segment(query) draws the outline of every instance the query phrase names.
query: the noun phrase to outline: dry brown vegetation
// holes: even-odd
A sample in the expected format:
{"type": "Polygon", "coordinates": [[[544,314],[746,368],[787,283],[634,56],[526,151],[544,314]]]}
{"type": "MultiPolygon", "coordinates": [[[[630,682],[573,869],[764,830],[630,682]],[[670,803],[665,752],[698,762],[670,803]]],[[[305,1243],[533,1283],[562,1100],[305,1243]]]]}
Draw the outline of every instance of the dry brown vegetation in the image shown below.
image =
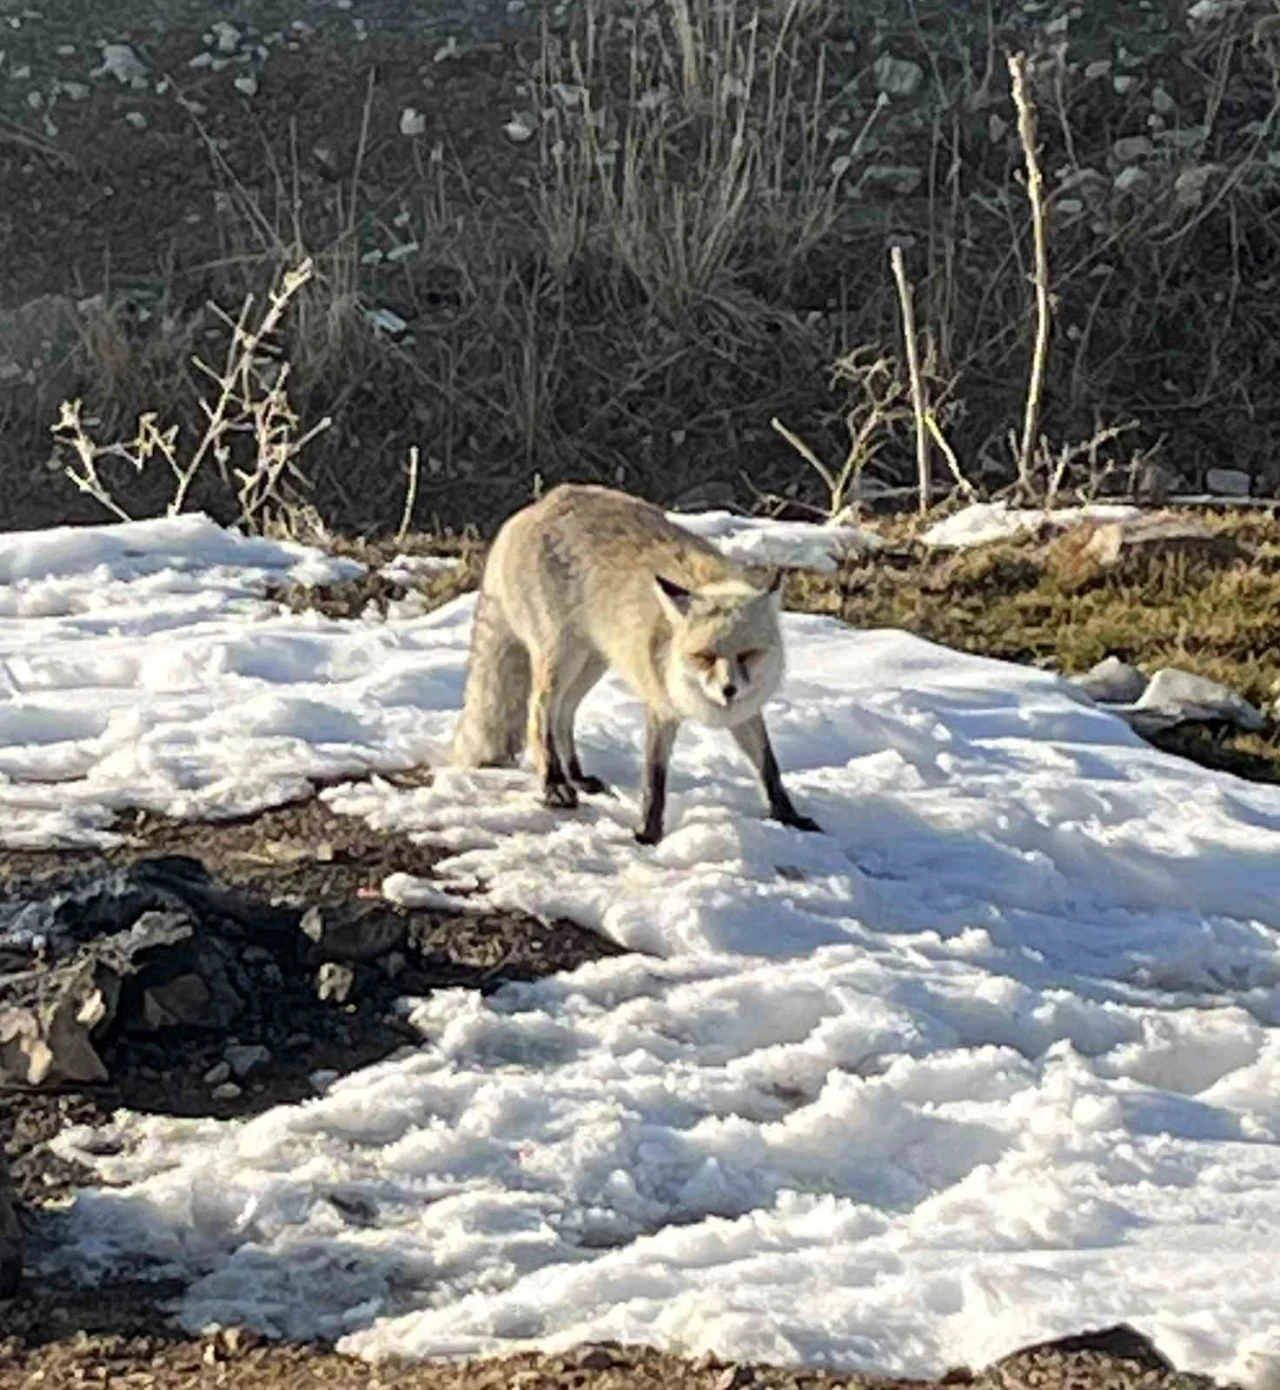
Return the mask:
{"type": "MultiPolygon", "coordinates": [[[[764,6],[671,0],[634,9],[593,0],[486,58],[485,107],[456,138],[431,126],[409,138],[397,129],[409,79],[465,106],[481,57],[434,65],[428,54],[337,53],[314,80],[344,81],[347,97],[326,109],[333,166],[317,176],[305,103],[238,143],[184,110],[174,118],[208,163],[219,255],[192,270],[174,265],[143,328],[109,294],[84,324],[77,362],[85,415],[104,438],[129,438],[141,413],[158,409],[193,441],[204,427],[195,355],[220,361],[236,306],[309,256],[315,268],[262,350],[290,367],[288,395],[301,429],[335,421],[301,456],[307,496],[327,526],[347,531],[392,530],[404,513],[409,448],[420,449],[412,520],[487,528],[543,480],[596,477],[669,501],[716,484],[745,504],[767,497],[826,510],[830,492],[768,423],[775,416],[824,461],[846,457],[850,416],[865,412],[866,379],[838,367],[868,352],[905,386],[900,314],[887,253],[900,244],[913,291],[937,485],[1004,486],[1032,453],[1036,487],[1093,492],[1153,483],[1148,451],[1194,488],[1209,465],[1240,465],[1268,486],[1280,451],[1269,383],[1274,374],[1278,72],[1271,11],[1249,2],[1196,24],[1176,5],[1135,7],[1122,33],[1090,7],[878,3],[847,12],[822,0],[779,0],[764,6]],[[1035,336],[1033,226],[1005,52],[1024,51],[1045,190],[1053,307],[1037,427],[1020,443],[1035,336]],[[370,311],[393,304],[408,332],[374,330],[370,311]],[[494,108],[497,92],[518,112],[507,135],[494,108]],[[417,247],[393,262],[370,253],[393,242],[417,247]]],[[[917,468],[910,412],[892,411],[857,465],[884,486],[913,485],[917,468]]],[[[3,422],[9,444],[43,451],[58,403],[36,396],[3,422]]],[[[153,510],[170,496],[164,470],[139,480],[121,459],[109,490],[132,511],[153,510]]],[[[188,500],[233,518],[238,500],[210,471],[191,485],[188,500]]],[[[23,509],[33,520],[75,501],[47,472],[23,509]]]]}

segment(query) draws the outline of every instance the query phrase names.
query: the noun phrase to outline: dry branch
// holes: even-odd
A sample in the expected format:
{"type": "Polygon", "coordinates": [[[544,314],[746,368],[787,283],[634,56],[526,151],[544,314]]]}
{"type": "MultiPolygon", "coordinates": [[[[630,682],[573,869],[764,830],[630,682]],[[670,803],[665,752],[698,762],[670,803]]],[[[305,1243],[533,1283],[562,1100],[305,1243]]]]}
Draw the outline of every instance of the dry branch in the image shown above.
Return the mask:
{"type": "Polygon", "coordinates": [[[1008,58],[1013,96],[1018,116],[1018,130],[1026,166],[1027,195],[1030,205],[1033,225],[1036,328],[1018,460],[1018,487],[1025,500],[1031,500],[1031,477],[1038,439],[1048,353],[1051,319],[1047,215],[1039,157],[1037,113],[1030,88],[1026,55],[1018,52],[1008,58]]]}
{"type": "Polygon", "coordinates": [[[932,497],[930,466],[929,432],[927,422],[928,411],[920,367],[912,291],[907,276],[901,247],[895,244],[891,249],[890,258],[901,307],[903,330],[910,382],[915,430],[916,455],[920,514],[924,515],[930,508],[932,497]]]}

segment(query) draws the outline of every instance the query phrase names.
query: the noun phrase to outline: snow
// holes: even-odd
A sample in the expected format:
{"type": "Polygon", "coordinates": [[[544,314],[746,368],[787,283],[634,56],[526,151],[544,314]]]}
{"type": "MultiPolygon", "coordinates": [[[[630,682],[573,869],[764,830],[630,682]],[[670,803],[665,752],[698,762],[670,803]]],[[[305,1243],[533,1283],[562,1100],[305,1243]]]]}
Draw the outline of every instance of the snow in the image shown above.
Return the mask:
{"type": "Polygon", "coordinates": [[[1047,510],[1010,508],[1004,501],[989,503],[973,503],[928,528],[922,536],[924,545],[940,549],[963,549],[1012,538],[1045,525],[1063,529],[1088,521],[1105,522],[1130,520],[1142,514],[1137,507],[1123,504],[1096,504],[1047,510]]]}
{"type": "Polygon", "coordinates": [[[582,708],[583,761],[617,789],[559,816],[538,805],[527,773],[439,771],[431,787],[391,785],[375,771],[434,757],[457,714],[473,600],[415,617],[342,621],[289,613],[259,597],[268,577],[325,567],[321,557],[223,536],[190,519],[121,535],[122,527],[21,539],[0,549],[11,578],[1,630],[0,824],[8,842],[101,841],[114,807],[139,803],[180,815],[221,814],[297,794],[316,773],[361,775],[323,793],[333,808],[446,848],[434,880],[391,875],[387,896],[436,909],[508,906],[600,927],[634,952],[487,996],[451,989],[403,1006],[423,1045],[323,1086],[317,1098],[234,1123],[118,1113],[107,1132],[69,1129],[56,1145],[117,1186],[86,1189],[66,1216],[66,1243],[47,1263],[86,1278],[114,1272],[188,1280],[178,1311],[187,1327],[237,1323],[288,1337],[327,1336],[361,1357],[464,1355],[611,1337],[730,1357],[928,1374],[1091,1325],[1129,1320],[1185,1368],[1267,1385],[1280,1358],[1273,1311],[1280,1274],[1280,792],[1160,754],[1053,674],[963,655],[896,631],[854,632],[824,618],[786,615],[791,677],[768,713],[788,786],[828,833],[806,836],[765,820],[746,766],[720,733],[684,730],[673,762],[667,838],[654,849],[635,845],[640,707],[611,679],[582,708]]]}
{"type": "Polygon", "coordinates": [[[874,533],[858,526],[775,520],[740,516],[724,510],[697,514],[670,513],[671,520],[717,544],[725,554],[744,564],[803,568],[821,572],[834,572],[843,556],[883,548],[885,541],[874,533]]]}
{"type": "Polygon", "coordinates": [[[398,554],[379,568],[378,572],[380,576],[392,582],[408,585],[422,578],[428,578],[457,568],[462,563],[458,557],[448,556],[398,554]]]}

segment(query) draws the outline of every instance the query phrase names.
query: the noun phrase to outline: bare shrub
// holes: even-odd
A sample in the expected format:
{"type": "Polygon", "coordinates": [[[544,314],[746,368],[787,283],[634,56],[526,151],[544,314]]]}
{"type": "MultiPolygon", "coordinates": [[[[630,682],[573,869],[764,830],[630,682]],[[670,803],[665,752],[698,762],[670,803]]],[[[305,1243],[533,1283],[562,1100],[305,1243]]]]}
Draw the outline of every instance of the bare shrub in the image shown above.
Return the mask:
{"type": "Polygon", "coordinates": [[[272,342],[291,300],[313,275],[308,260],[284,274],[261,308],[247,295],[235,320],[214,307],[231,332],[224,362],[220,370],[197,358],[194,365],[214,388],[198,402],[205,418],[204,430],[190,449],[182,448],[179,424],[160,425],[156,411],[143,412],[132,439],[101,444],[88,433],[79,400],[64,401],[53,431],[55,441],[72,456],[63,471],[73,485],[119,519],[131,519],[115,484],[103,475],[103,464],[117,460],[139,475],[154,462],[162,463],[172,478],[166,513],[174,516],[186,508],[194,482],[206,471],[213,470],[224,489],[233,494],[239,522],[260,530],[301,505],[308,481],[295,462],[303,449],[332,422],[327,418],[304,430],[286,392],[290,364],[272,353],[272,342]]]}

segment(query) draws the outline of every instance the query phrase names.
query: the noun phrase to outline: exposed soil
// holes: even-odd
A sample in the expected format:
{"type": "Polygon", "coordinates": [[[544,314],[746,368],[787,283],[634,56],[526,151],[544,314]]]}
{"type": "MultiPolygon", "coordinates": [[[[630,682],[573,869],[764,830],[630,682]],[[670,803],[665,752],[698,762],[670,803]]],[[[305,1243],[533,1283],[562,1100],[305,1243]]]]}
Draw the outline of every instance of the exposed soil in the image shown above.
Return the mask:
{"type": "Polygon", "coordinates": [[[606,1390],[729,1390],[750,1385],[763,1390],[880,1390],[924,1384],[862,1376],[845,1377],[688,1361],[646,1349],[599,1345],[581,1348],[563,1356],[522,1355],[478,1363],[411,1365],[386,1362],[374,1368],[330,1353],[297,1346],[267,1346],[250,1333],[170,1340],[154,1333],[126,1336],[93,1334],[69,1341],[62,1339],[5,1354],[5,1341],[0,1337],[0,1390],[37,1385],[144,1385],[160,1390],[193,1387],[231,1387],[237,1390],[290,1390],[304,1386],[339,1386],[353,1390],[606,1390]]]}
{"type": "MultiPolygon", "coordinates": [[[[167,1030],[159,1042],[126,1037],[106,1052],[110,1083],[55,1092],[0,1089],[0,1137],[10,1157],[14,1186],[31,1213],[33,1247],[58,1236],[55,1203],[95,1177],[50,1153],[47,1144],[66,1124],[102,1122],[119,1107],[177,1115],[234,1118],[316,1095],[315,1072],[346,1074],[421,1040],[393,1013],[394,1000],[447,986],[491,990],[510,980],[536,978],[619,952],[620,948],[571,922],[545,924],[521,914],[414,911],[407,914],[414,948],[393,978],[374,965],[358,966],[352,995],[342,1004],[318,999],[310,971],[276,970],[271,1011],[258,1027],[236,1033],[237,1042],[269,1046],[272,1062],[244,1084],[239,1096],[219,1098],[207,1078],[230,1039],[195,1030],[167,1030]]],[[[264,903],[334,904],[376,894],[383,878],[394,870],[427,875],[436,856],[401,835],[372,831],[356,818],[336,816],[318,799],[232,822],[192,824],[139,815],[127,826],[128,840],[110,851],[0,851],[0,880],[7,896],[29,898],[56,877],[163,855],[192,855],[220,882],[264,903]]],[[[0,1310],[0,1387],[18,1383],[37,1367],[20,1348],[39,1344],[53,1383],[76,1367],[111,1367],[114,1373],[146,1366],[173,1337],[162,1303],[176,1291],[165,1284],[116,1284],[87,1291],[63,1284],[49,1289],[31,1281],[16,1301],[0,1310]],[[142,1334],[161,1341],[135,1344],[120,1339],[142,1334]]],[[[304,1372],[307,1351],[257,1352],[243,1383],[304,1372]]],[[[200,1361],[202,1346],[178,1340],[171,1374],[182,1376],[186,1358],[200,1361]]],[[[340,1362],[329,1357],[327,1376],[337,1376],[340,1362]]]]}
{"type": "MultiPolygon", "coordinates": [[[[216,1099],[204,1076],[220,1059],[229,1039],[196,1032],[155,1042],[133,1039],[119,1043],[107,1057],[111,1083],[70,1093],[0,1091],[0,1133],[11,1155],[15,1184],[23,1197],[41,1201],[66,1195],[80,1176],[47,1152],[43,1144],[64,1123],[104,1118],[119,1106],[178,1115],[239,1116],[315,1095],[311,1074],[323,1069],[345,1074],[419,1040],[390,1010],[395,999],[449,986],[493,990],[509,980],[537,978],[621,951],[618,946],[569,921],[547,925],[520,913],[407,912],[414,949],[395,977],[359,965],[352,997],[342,1005],[320,1000],[307,971],[287,972],[274,988],[282,993],[260,1035],[236,1034],[237,1042],[270,1046],[273,1062],[234,1098],[216,1099]]],[[[0,879],[5,897],[38,897],[42,883],[73,870],[84,871],[165,854],[197,858],[215,879],[265,903],[338,904],[378,895],[382,879],[395,871],[427,876],[437,856],[402,835],[372,831],[357,818],[335,815],[318,799],[233,822],[185,823],[138,815],[124,845],[108,851],[0,851],[0,879]]]]}
{"type": "MultiPolygon", "coordinates": [[[[1184,4],[1133,6],[1122,31],[1069,3],[989,6],[967,13],[944,0],[833,9],[778,74],[802,105],[820,53],[827,77],[812,151],[798,133],[771,161],[788,172],[778,195],[822,217],[834,162],[850,164],[829,226],[812,240],[766,213],[770,189],[754,186],[721,272],[685,295],[677,273],[701,248],[687,246],[647,266],[605,228],[551,213],[558,126],[546,120],[536,8],[489,0],[241,1],[212,10],[188,0],[29,7],[7,0],[0,84],[1,308],[16,308],[45,293],[103,302],[70,327],[40,374],[14,381],[0,409],[1,523],[35,525],[103,514],[45,463],[60,399],[82,394],[102,439],[124,439],[143,410],[199,427],[195,351],[218,359],[224,335],[206,300],[234,315],[247,289],[261,294],[275,269],[311,252],[318,273],[282,335],[294,400],[305,423],[332,415],[334,427],[307,448],[308,496],[337,529],[391,529],[400,515],[409,446],[423,450],[415,519],[489,528],[541,478],[606,478],[669,501],[713,482],[746,505],[761,493],[821,506],[830,500],[817,476],[768,425],[776,414],[832,465],[844,456],[857,389],[830,387],[830,364],[855,344],[897,358],[897,311],[884,251],[894,241],[908,247],[922,330],[942,352],[932,390],[962,468],[981,485],[1010,475],[1004,433],[1020,419],[1029,345],[1025,200],[1001,52],[1023,47],[1039,62],[1045,171],[1051,187],[1057,328],[1045,397],[1045,432],[1055,445],[1088,438],[1098,420],[1140,422],[1134,436],[1071,474],[1070,483],[1119,485],[1138,446],[1160,445],[1170,475],[1198,488],[1210,467],[1244,468],[1262,491],[1275,485],[1275,412],[1267,391],[1275,356],[1273,59],[1263,0],[1228,7],[1214,23],[1188,26],[1184,4]],[[99,74],[102,44],[130,41],[142,67],[136,84],[99,74]],[[877,105],[874,69],[882,56],[911,64],[912,86],[877,105]],[[1050,56],[1070,29],[1070,68],[1056,74],[1050,56]],[[1123,171],[1114,146],[1140,139],[1123,171]],[[370,326],[378,311],[391,311],[399,329],[370,326]],[[235,30],[224,53],[215,23],[235,30]]],[[[172,488],[163,467],[141,480],[107,466],[133,515],[155,510],[172,488]]],[[[899,411],[870,470],[909,478],[911,435],[899,411]]],[[[627,89],[627,44],[621,32],[612,48],[622,72],[592,74],[598,102],[612,81],[627,89]]],[[[234,515],[226,490],[200,478],[192,500],[234,515]]],[[[668,167],[683,166],[694,121],[673,123],[668,167]]],[[[573,37],[583,6],[550,6],[553,33],[573,37]]],[[[659,201],[635,225],[662,234],[659,201]]]]}
{"type": "Polygon", "coordinates": [[[230,1328],[201,1337],[177,1337],[152,1327],[146,1306],[131,1303],[132,1291],[123,1290],[116,1305],[66,1304],[57,1293],[19,1298],[14,1307],[16,1334],[0,1338],[0,1390],[31,1386],[136,1385],[168,1390],[190,1387],[231,1387],[235,1390],[294,1390],[303,1386],[340,1386],[360,1390],[637,1390],[913,1390],[949,1385],[984,1390],[1204,1390],[1212,1384],[1201,1377],[1179,1373],[1146,1341],[1122,1327],[1026,1348],[977,1373],[957,1365],[936,1382],[726,1363],[714,1357],[683,1358],[645,1348],[606,1344],[584,1345],[562,1355],[523,1354],[473,1362],[410,1364],[393,1361],[371,1366],[311,1347],[267,1344],[253,1334],[230,1328]],[[100,1322],[108,1321],[125,1331],[100,1332],[100,1322]]]}

